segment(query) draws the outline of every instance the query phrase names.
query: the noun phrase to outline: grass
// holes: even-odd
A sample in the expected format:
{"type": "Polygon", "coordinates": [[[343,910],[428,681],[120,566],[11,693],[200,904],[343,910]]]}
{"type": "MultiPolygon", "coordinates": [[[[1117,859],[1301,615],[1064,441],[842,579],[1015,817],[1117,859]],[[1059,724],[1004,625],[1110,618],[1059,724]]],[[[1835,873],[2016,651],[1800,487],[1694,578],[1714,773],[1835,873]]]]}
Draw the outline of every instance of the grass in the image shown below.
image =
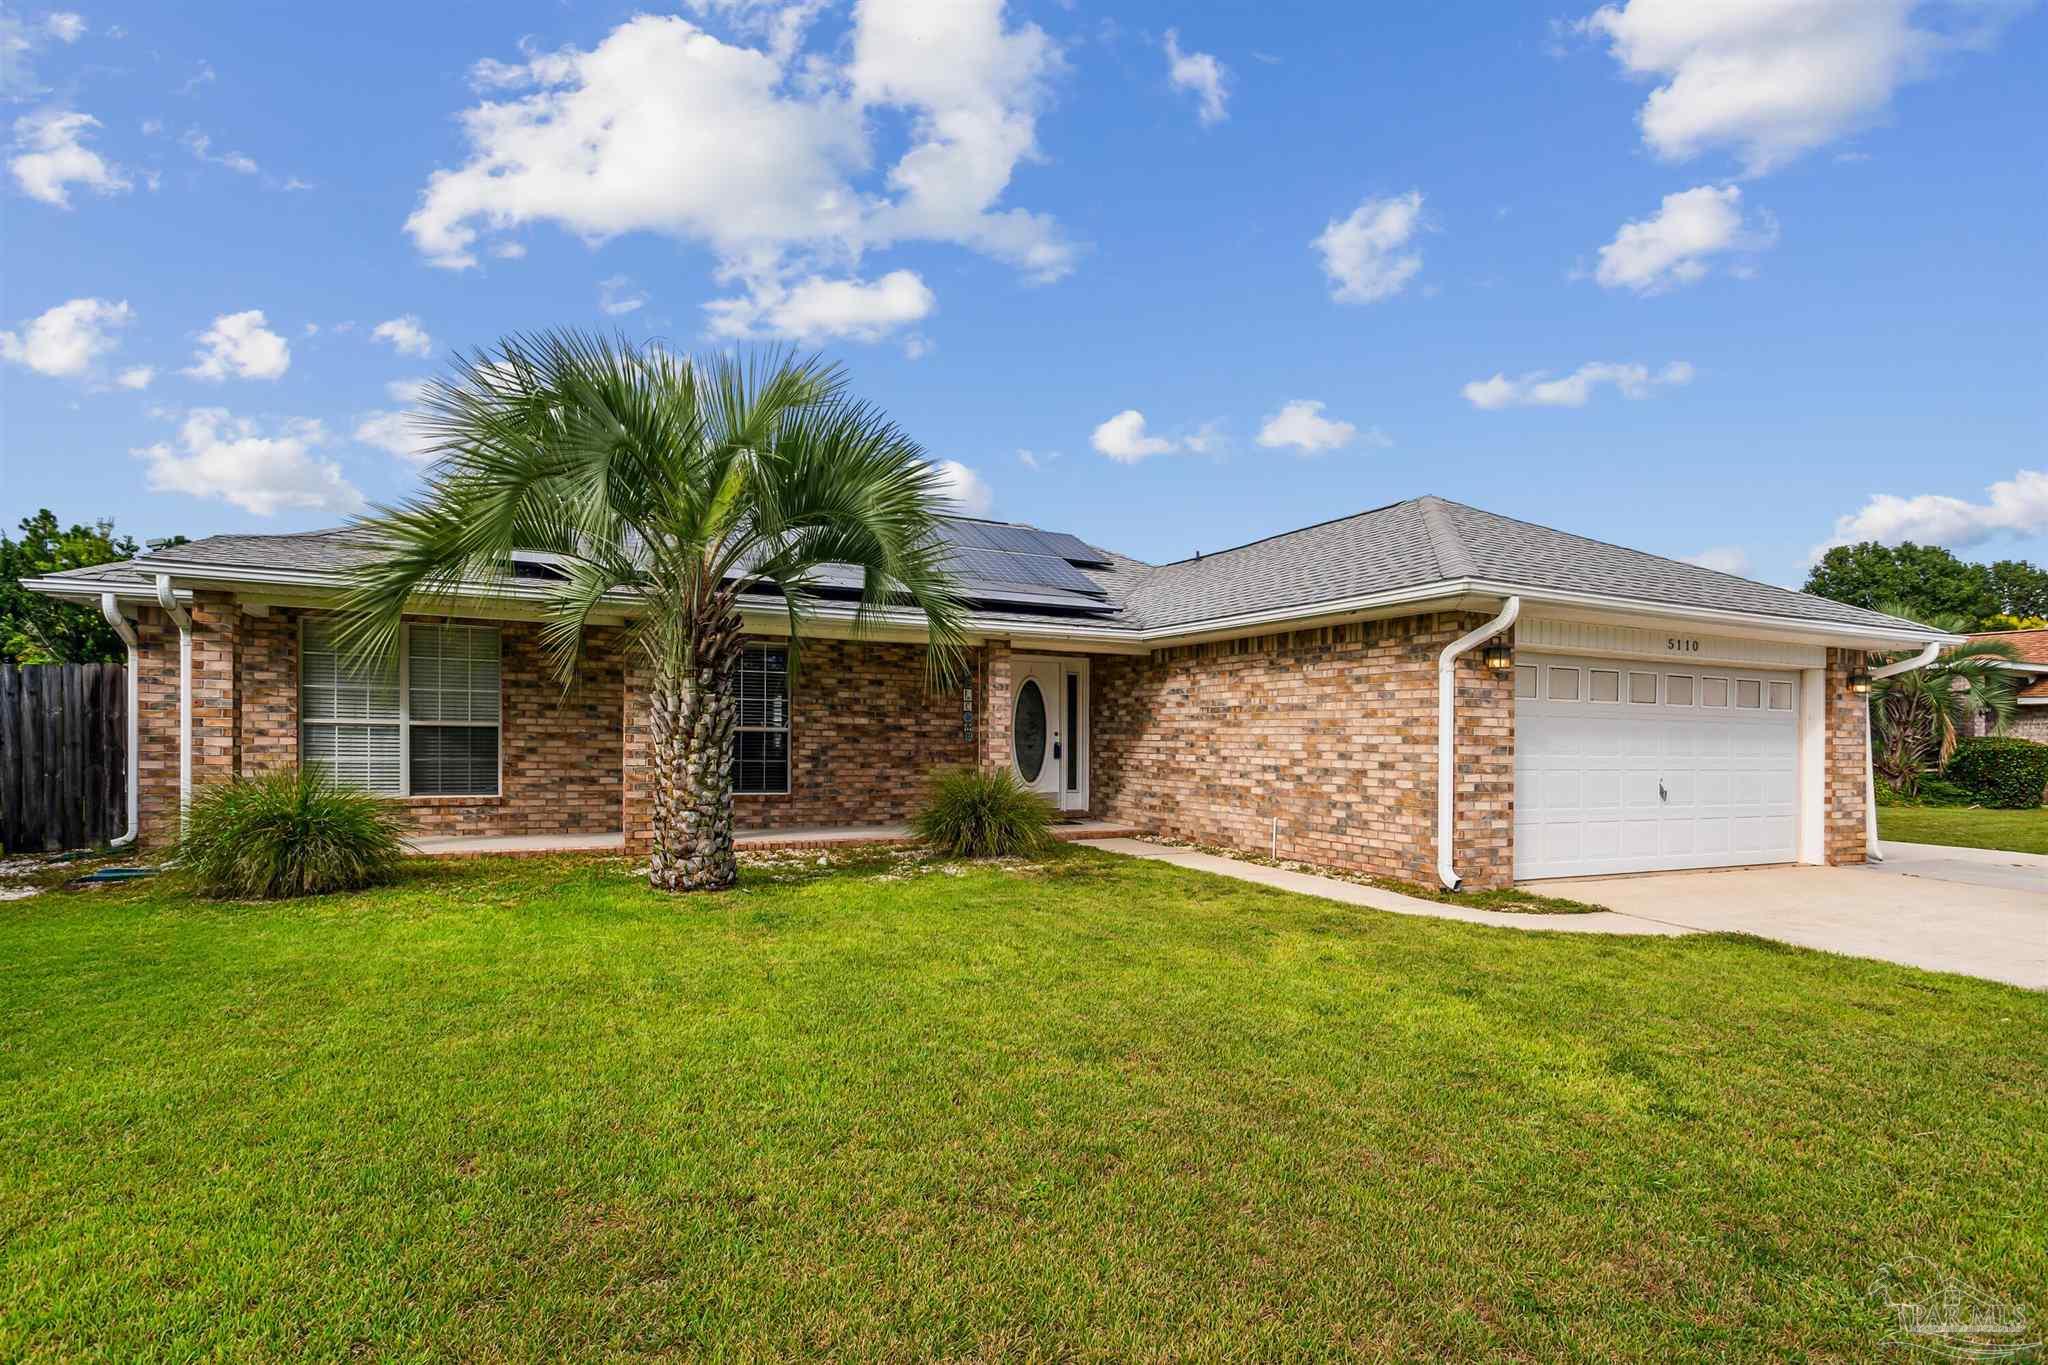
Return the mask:
{"type": "Polygon", "coordinates": [[[829,870],[789,858],[720,897],[662,898],[613,860],[497,859],[409,865],[396,887],[304,902],[220,905],[147,883],[0,904],[0,1358],[619,1357],[1862,1359],[1878,1354],[1890,1320],[1868,1290],[1886,1264],[1927,1266],[2048,1317],[2048,996],[1741,938],[1640,939],[1523,932],[1375,913],[1077,848],[1029,865],[925,864],[892,854],[829,870]]]}
{"type": "Polygon", "coordinates": [[[1926,807],[1881,807],[1878,812],[1880,836],[1885,839],[1941,845],[1999,850],[2048,855],[2048,808],[2017,810],[1926,807]]]}
{"type": "Polygon", "coordinates": [[[1174,847],[1184,847],[1231,860],[1334,878],[1422,900],[1474,909],[1518,913],[1563,914],[1608,913],[1608,907],[1513,887],[1484,890],[1449,890],[1443,887],[1313,865],[1232,848],[1154,837],[1152,841],[1174,847]]]}

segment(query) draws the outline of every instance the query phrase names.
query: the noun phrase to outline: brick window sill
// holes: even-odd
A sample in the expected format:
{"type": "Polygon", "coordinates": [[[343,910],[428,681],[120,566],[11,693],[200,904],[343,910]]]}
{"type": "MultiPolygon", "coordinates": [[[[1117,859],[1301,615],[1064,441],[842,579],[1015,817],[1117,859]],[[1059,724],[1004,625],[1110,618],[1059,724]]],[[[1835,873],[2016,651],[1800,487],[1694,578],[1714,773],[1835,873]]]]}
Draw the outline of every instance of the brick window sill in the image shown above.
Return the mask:
{"type": "Polygon", "coordinates": [[[499,806],[505,803],[502,795],[486,796],[419,795],[400,798],[407,806],[452,808],[457,807],[480,807],[499,806]]]}

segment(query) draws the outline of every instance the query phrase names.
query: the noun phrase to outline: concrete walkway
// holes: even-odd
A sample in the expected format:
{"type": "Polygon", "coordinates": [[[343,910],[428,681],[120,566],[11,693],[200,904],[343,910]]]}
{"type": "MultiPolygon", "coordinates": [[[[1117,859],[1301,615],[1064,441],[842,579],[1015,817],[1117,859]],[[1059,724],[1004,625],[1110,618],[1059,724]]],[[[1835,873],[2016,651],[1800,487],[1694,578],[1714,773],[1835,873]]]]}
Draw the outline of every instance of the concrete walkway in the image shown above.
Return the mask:
{"type": "Polygon", "coordinates": [[[1132,838],[1111,838],[1094,841],[1094,848],[1180,866],[1260,885],[1387,912],[1537,931],[1624,935],[1674,936],[1692,932],[1683,927],[1622,913],[1544,914],[1486,911],[1429,901],[1322,875],[1292,871],[1132,838]]]}
{"type": "Polygon", "coordinates": [[[2038,990],[2048,989],[2048,857],[1887,842],[1887,862],[1863,867],[1786,866],[1580,879],[1550,884],[1560,896],[1609,907],[1606,913],[1555,915],[1484,911],[1422,900],[1315,874],[1295,872],[1135,839],[1104,839],[1098,848],[1377,910],[1533,931],[1675,936],[1703,932],[1741,932],[1810,948],[1988,979],[2038,990]]]}
{"type": "MultiPolygon", "coordinates": [[[[410,840],[410,848],[420,855],[440,857],[581,852],[623,852],[624,834],[616,832],[588,834],[504,836],[440,836],[410,840]]],[[[777,830],[741,831],[734,836],[735,847],[742,852],[901,844],[915,842],[907,824],[880,825],[795,827],[777,830]]],[[[1050,831],[1054,838],[1067,841],[1099,840],[1134,832],[1125,824],[1103,821],[1074,821],[1053,824],[1050,831]]]]}

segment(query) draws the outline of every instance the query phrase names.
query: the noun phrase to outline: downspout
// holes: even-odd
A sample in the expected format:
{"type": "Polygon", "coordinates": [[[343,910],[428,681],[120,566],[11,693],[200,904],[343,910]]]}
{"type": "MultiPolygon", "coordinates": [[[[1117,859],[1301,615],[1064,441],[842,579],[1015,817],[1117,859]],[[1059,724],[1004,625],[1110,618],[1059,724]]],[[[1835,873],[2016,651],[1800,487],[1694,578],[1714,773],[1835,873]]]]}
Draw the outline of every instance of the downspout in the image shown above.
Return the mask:
{"type": "Polygon", "coordinates": [[[1437,873],[1445,889],[1456,891],[1462,882],[1454,867],[1455,701],[1455,662],[1460,655],[1514,625],[1522,603],[1519,596],[1508,597],[1499,616],[1445,646],[1438,659],[1437,873]]]}
{"type": "MultiPolygon", "coordinates": [[[[1873,742],[1868,701],[1864,707],[1865,731],[1866,825],[1866,856],[1869,861],[1883,862],[1878,833],[1877,809],[1875,799],[1873,742]]],[[[1870,670],[1871,681],[1917,670],[1935,662],[1943,648],[1938,641],[1926,645],[1920,654],[1912,658],[1870,670]]]]}
{"type": "Polygon", "coordinates": [[[115,593],[108,592],[101,595],[100,603],[103,616],[125,645],[127,654],[126,683],[127,720],[126,753],[126,827],[124,833],[110,841],[110,847],[122,848],[136,841],[139,823],[139,642],[133,626],[121,612],[115,593]]]}
{"type": "Polygon", "coordinates": [[[159,604],[180,630],[179,685],[179,805],[181,832],[183,815],[190,798],[192,745],[192,703],[191,680],[192,650],[192,622],[189,613],[177,603],[169,574],[157,574],[156,593],[159,604]]]}

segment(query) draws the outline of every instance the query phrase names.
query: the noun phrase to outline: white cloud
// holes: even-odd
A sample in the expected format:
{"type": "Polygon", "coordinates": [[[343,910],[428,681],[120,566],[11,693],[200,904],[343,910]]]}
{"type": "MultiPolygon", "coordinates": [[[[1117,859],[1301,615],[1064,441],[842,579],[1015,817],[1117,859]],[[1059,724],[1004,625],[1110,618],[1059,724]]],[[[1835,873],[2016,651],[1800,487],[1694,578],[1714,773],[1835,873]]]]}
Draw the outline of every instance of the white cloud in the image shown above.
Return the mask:
{"type": "Polygon", "coordinates": [[[195,353],[194,364],[183,371],[187,376],[218,383],[230,377],[249,379],[278,379],[290,368],[289,345],[282,336],[268,329],[262,309],[218,316],[211,327],[200,335],[201,349],[195,353]]]}
{"type": "Polygon", "coordinates": [[[1750,568],[1749,556],[1742,547],[1723,546],[1708,548],[1696,554],[1683,556],[1681,561],[1700,567],[1737,576],[1746,576],[1750,568]]]}
{"type": "Polygon", "coordinates": [[[1226,103],[1229,91],[1229,71],[1217,58],[1208,53],[1182,51],[1177,30],[1168,29],[1164,43],[1170,82],[1174,88],[1192,92],[1198,99],[1198,119],[1205,126],[1216,124],[1227,117],[1226,103]]]}
{"type": "Polygon", "coordinates": [[[1134,408],[1119,413],[1098,425],[1092,433],[1091,444],[1100,453],[1119,463],[1134,464],[1150,456],[1173,452],[1177,447],[1173,441],[1148,434],[1144,415],[1134,408]]]}
{"type": "Polygon", "coordinates": [[[951,510],[965,516],[985,517],[993,510],[993,491],[976,471],[956,461],[946,460],[930,466],[939,475],[941,494],[951,510]]]}
{"type": "Polygon", "coordinates": [[[492,244],[489,248],[490,253],[494,258],[508,260],[524,259],[528,251],[525,245],[516,241],[500,240],[492,244]]]}
{"type": "Polygon", "coordinates": [[[788,286],[768,278],[755,282],[746,296],[715,300],[705,306],[710,316],[709,332],[718,338],[779,337],[807,341],[834,339],[875,341],[900,328],[923,320],[934,310],[936,297],[915,272],[899,269],[874,280],[809,278],[788,286]]]}
{"type": "Polygon", "coordinates": [[[250,175],[260,174],[260,165],[253,159],[237,150],[218,154],[211,153],[212,141],[210,137],[196,129],[189,129],[180,139],[180,143],[197,159],[203,162],[222,166],[241,174],[250,175]]]}
{"type": "Polygon", "coordinates": [[[91,130],[101,126],[97,119],[76,111],[44,110],[17,118],[13,125],[13,154],[8,167],[25,193],[43,202],[67,209],[70,205],[67,185],[81,185],[105,196],[133,189],[124,171],[85,145],[84,140],[91,130]]]}
{"type": "Polygon", "coordinates": [[[2026,6],[2001,0],[1981,3],[1928,4],[1911,0],[1628,0],[1602,7],[1580,23],[1580,30],[1607,39],[1614,58],[1630,76],[1659,82],[1638,113],[1644,142],[1659,157],[1680,162],[1711,148],[1727,148],[1740,158],[1748,174],[1761,174],[1879,119],[1900,84],[1929,75],[1940,54],[1989,42],[2001,20],[2026,6]],[[1947,32],[1914,26],[1915,14],[1945,14],[1954,20],[1947,32]]]}
{"type": "Polygon", "coordinates": [[[378,323],[371,331],[371,338],[388,342],[399,354],[421,357],[430,356],[433,351],[433,342],[416,314],[407,314],[378,323]]]}
{"type": "Polygon", "coordinates": [[[1000,206],[1018,164],[1037,157],[1036,120],[1060,57],[1036,25],[1007,22],[1003,0],[860,0],[854,10],[850,47],[804,53],[796,45],[808,15],[744,3],[704,0],[693,7],[762,36],[765,48],[727,41],[678,16],[640,15],[621,24],[589,51],[571,47],[478,69],[486,86],[515,94],[486,99],[461,115],[471,154],[463,165],[433,174],[406,226],[418,250],[433,264],[457,269],[477,264],[479,251],[526,223],[551,222],[593,243],[627,232],[654,231],[706,245],[718,259],[720,278],[746,284],[737,326],[776,309],[775,295],[855,272],[862,253],[904,241],[960,244],[1048,281],[1071,270],[1075,250],[1049,217],[1000,206]],[[902,132],[906,146],[893,163],[878,164],[877,144],[902,132]]]}
{"type": "Polygon", "coordinates": [[[1645,399],[1659,388],[1683,386],[1691,382],[1697,372],[1688,361],[1674,361],[1655,372],[1640,363],[1588,362],[1567,376],[1555,377],[1539,370],[1512,379],[1502,373],[1464,385],[1461,392],[1470,404],[1485,411],[1514,406],[1584,407],[1599,387],[1610,385],[1628,399],[1645,399]]]}
{"type": "Polygon", "coordinates": [[[1020,448],[1016,453],[1018,459],[1026,468],[1036,472],[1042,472],[1061,457],[1061,451],[1037,452],[1020,448]]]}
{"type": "Polygon", "coordinates": [[[215,83],[218,76],[209,63],[202,61],[187,80],[179,87],[176,93],[182,96],[192,95],[205,86],[215,83]]]}
{"type": "Polygon", "coordinates": [[[2048,533],[2048,472],[2022,469],[2011,479],[1992,483],[1982,504],[1936,493],[1905,497],[1889,494],[1873,495],[1858,512],[1838,518],[1832,536],[1811,553],[1815,560],[1829,548],[1872,540],[1891,545],[1908,541],[1962,548],[2003,535],[2030,536],[2048,533]]]}
{"type": "Polygon", "coordinates": [[[1679,285],[1693,283],[1707,275],[1709,257],[1730,252],[1752,252],[1767,248],[1776,241],[1776,226],[1767,213],[1757,226],[1744,222],[1741,188],[1704,186],[1664,196],[1659,211],[1649,219],[1624,223],[1614,241],[1600,248],[1595,280],[1607,288],[1626,287],[1640,294],[1658,294],[1679,285]]]}
{"type": "Polygon", "coordinates": [[[1366,199],[1345,219],[1331,221],[1311,245],[1323,256],[1323,268],[1333,284],[1332,297],[1340,302],[1363,303],[1380,301],[1398,295],[1422,267],[1420,251],[1406,250],[1420,227],[1423,197],[1419,189],[1401,195],[1366,199]]]}
{"type": "Polygon", "coordinates": [[[119,343],[111,332],[134,321],[134,311],[126,301],[114,302],[96,298],[80,298],[58,305],[27,322],[20,333],[0,330],[0,358],[50,377],[73,378],[88,374],[97,358],[113,350],[119,343]]]}
{"type": "Polygon", "coordinates": [[[618,274],[599,282],[599,308],[608,316],[622,316],[641,309],[649,300],[647,292],[634,288],[632,282],[626,275],[618,274]]]}
{"type": "Polygon", "coordinates": [[[361,493],[345,479],[337,463],[313,455],[332,440],[319,420],[288,418],[267,433],[253,420],[236,417],[223,408],[194,408],[184,415],[175,439],[132,451],[145,462],[148,487],[153,491],[183,493],[197,497],[219,498],[260,517],[288,507],[350,513],[365,505],[361,493]]]}
{"type": "Polygon", "coordinates": [[[44,21],[44,28],[49,35],[66,44],[75,43],[87,32],[87,24],[83,17],[76,12],[59,12],[48,13],[44,21]]]}
{"type": "Polygon", "coordinates": [[[115,382],[121,388],[137,391],[146,389],[153,382],[156,372],[153,366],[133,366],[120,372],[116,377],[115,382]]]}
{"type": "Polygon", "coordinates": [[[385,451],[395,457],[416,465],[428,464],[434,459],[433,442],[419,427],[413,414],[402,410],[379,410],[364,414],[359,420],[353,434],[356,441],[385,451]]]}
{"type": "MultiPolygon", "coordinates": [[[[1258,445],[1270,449],[1291,448],[1303,455],[1316,455],[1344,448],[1359,437],[1356,424],[1323,416],[1325,403],[1314,400],[1291,400],[1267,417],[1255,438],[1258,445]]],[[[1391,443],[1382,433],[1375,430],[1366,434],[1368,444],[1383,446],[1391,443]]]]}

